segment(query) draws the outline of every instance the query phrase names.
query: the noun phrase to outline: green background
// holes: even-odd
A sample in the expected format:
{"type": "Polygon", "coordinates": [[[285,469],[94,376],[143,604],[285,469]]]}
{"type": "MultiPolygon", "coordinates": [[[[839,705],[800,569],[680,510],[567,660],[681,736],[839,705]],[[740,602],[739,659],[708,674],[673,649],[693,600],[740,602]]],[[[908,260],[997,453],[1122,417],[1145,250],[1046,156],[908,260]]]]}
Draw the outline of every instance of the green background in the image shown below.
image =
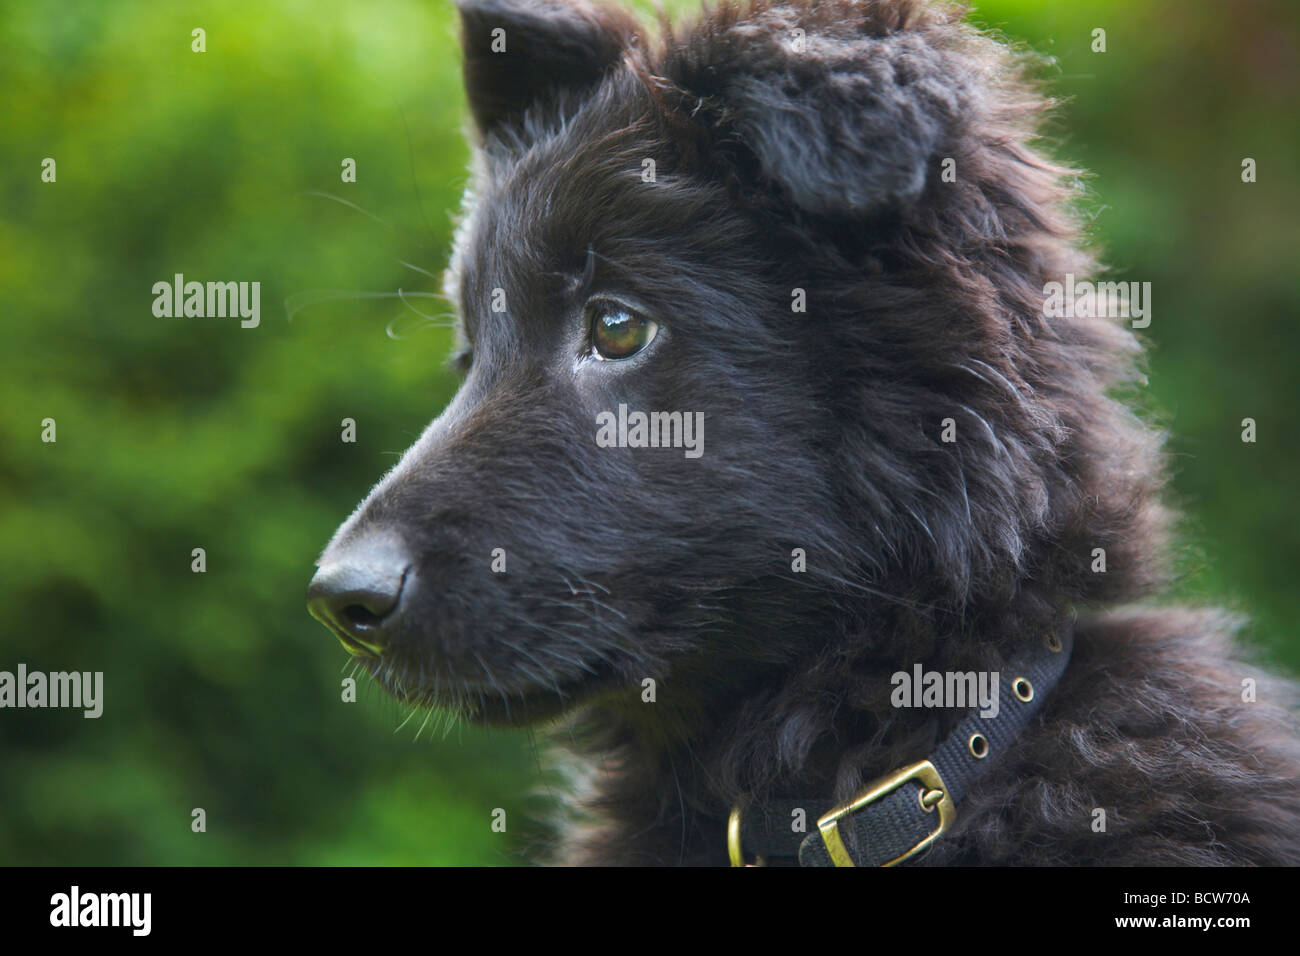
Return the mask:
{"type": "MultiPolygon", "coordinates": [[[[0,862],[85,864],[324,863],[494,863],[514,860],[530,843],[525,811],[545,804],[544,752],[528,734],[425,727],[363,680],[359,704],[339,702],[346,655],[306,612],[302,596],[318,552],[340,521],[450,397],[456,382],[444,366],[451,334],[391,297],[322,302],[287,318],[284,299],[315,289],[434,293],[449,249],[451,215],[465,181],[464,106],[450,5],[412,1],[32,2],[0,4],[0,607],[0,669],[105,671],[105,716],[87,721],[76,711],[0,711],[0,862]],[[234,319],[155,319],[150,286],[180,271],[188,278],[262,281],[262,326],[244,331],[234,319]],[[340,183],[341,158],[356,158],[358,182],[340,183]],[[39,182],[43,157],[57,159],[57,183],[39,182]],[[207,810],[207,833],[190,832],[192,807],[207,810]],[[207,53],[190,52],[192,28],[207,29],[207,53]],[[357,443],[340,443],[342,418],[358,422],[357,443]],[[207,573],[190,572],[192,548],[206,548],[207,573]],[[42,419],[57,420],[57,444],[40,442],[42,419]],[[494,807],[508,810],[507,833],[490,830],[494,807]]],[[[1297,439],[1295,369],[1298,109],[1295,4],[1179,2],[985,2],[973,18],[1052,57],[1042,73],[1064,104],[1051,130],[1059,155],[1092,171],[1087,211],[1114,278],[1154,283],[1150,406],[1172,433],[1175,501],[1187,512],[1182,593],[1249,610],[1248,640],[1263,659],[1300,667],[1300,594],[1291,581],[1300,560],[1292,470],[1297,439]],[[1240,182],[1242,157],[1258,160],[1258,183],[1240,182]],[[1258,443],[1240,442],[1242,418],[1258,420],[1258,443]],[[1107,53],[1090,52],[1094,27],[1107,30],[1107,53]]],[[[411,297],[411,306],[435,316],[448,310],[439,298],[411,297]]]]}

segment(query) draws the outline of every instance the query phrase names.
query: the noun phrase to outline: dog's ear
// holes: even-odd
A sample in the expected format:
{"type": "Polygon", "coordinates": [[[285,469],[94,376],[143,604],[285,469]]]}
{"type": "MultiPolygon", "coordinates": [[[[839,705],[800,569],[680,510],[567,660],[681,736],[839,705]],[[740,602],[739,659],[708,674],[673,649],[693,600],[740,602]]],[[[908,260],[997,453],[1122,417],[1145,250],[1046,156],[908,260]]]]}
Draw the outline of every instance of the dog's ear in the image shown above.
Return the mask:
{"type": "Polygon", "coordinates": [[[462,19],[462,41],[465,83],[469,104],[480,133],[487,135],[506,125],[517,125],[530,105],[553,103],[564,91],[579,91],[595,84],[609,67],[617,62],[635,30],[634,20],[619,11],[594,7],[583,0],[456,0],[462,19]]]}
{"type": "Polygon", "coordinates": [[[972,59],[960,53],[964,36],[953,12],[901,0],[832,0],[822,4],[757,5],[748,12],[729,7],[701,22],[669,58],[667,71],[684,96],[683,107],[712,129],[719,151],[748,153],[748,166],[769,186],[776,185],[797,207],[820,214],[857,217],[917,200],[962,124],[962,119],[985,80],[972,74],[972,59]]]}

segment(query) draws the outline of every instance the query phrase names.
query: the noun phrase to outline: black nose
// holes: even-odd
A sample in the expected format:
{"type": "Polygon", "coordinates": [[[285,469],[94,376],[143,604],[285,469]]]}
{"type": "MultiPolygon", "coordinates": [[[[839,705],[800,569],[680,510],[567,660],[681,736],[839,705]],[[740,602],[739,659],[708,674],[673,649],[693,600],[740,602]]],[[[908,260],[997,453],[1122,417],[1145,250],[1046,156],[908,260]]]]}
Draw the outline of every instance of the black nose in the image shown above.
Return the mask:
{"type": "Polygon", "coordinates": [[[410,562],[404,550],[389,538],[361,540],[342,549],[330,549],[310,583],[307,594],[309,611],[335,634],[348,652],[356,656],[376,656],[382,653],[400,616],[400,607],[410,571],[410,562]]]}

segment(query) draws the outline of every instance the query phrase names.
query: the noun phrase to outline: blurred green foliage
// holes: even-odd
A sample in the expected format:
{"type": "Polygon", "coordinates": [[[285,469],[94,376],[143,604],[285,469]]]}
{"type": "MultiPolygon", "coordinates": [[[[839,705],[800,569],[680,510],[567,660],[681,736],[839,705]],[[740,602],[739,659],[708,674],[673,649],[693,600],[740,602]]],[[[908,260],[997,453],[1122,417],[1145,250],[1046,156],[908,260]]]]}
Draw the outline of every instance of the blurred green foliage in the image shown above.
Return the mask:
{"type": "MultiPolygon", "coordinates": [[[[435,293],[444,263],[467,160],[454,21],[448,3],[413,0],[154,3],[139,0],[0,4],[0,309],[6,330],[0,364],[0,669],[105,671],[105,716],[87,721],[76,711],[0,711],[0,863],[127,864],[286,863],[491,863],[511,861],[531,837],[523,817],[546,785],[530,735],[470,729],[435,735],[364,681],[358,705],[339,703],[346,656],[304,610],[303,592],[318,551],[348,511],[451,396],[456,381],[443,367],[451,336],[393,297],[324,302],[288,318],[282,301],[310,289],[435,293]],[[178,272],[193,280],[261,280],[262,325],[246,331],[233,319],[155,319],[151,285],[178,272]],[[357,183],[340,183],[341,158],[356,158],[357,183]],[[488,827],[494,807],[510,813],[505,836],[488,827]],[[42,158],[57,159],[57,183],[40,182],[42,158]],[[193,807],[207,810],[207,834],[190,832],[193,807]],[[340,443],[340,421],[357,420],[357,443],[340,443]],[[57,420],[57,444],[40,442],[42,419],[57,420]],[[190,572],[194,547],[207,549],[207,573],[190,572]],[[193,28],[207,30],[207,52],[190,52],[193,28]]],[[[1091,171],[1093,232],[1117,278],[1154,282],[1152,397],[1172,431],[1177,502],[1189,513],[1186,593],[1246,608],[1256,621],[1247,636],[1270,658],[1300,665],[1300,598],[1289,577],[1300,561],[1291,472],[1297,440],[1293,333],[1297,236],[1295,10],[1283,1],[1236,6],[1159,2],[989,0],[973,18],[1054,58],[1042,73],[1065,103],[1054,131],[1061,155],[1091,171]],[[1241,444],[1240,419],[1258,419],[1259,443],[1241,444]],[[1259,183],[1240,183],[1242,157],[1258,160],[1259,183]],[[1090,53],[1092,28],[1106,28],[1108,52],[1090,53]]],[[[446,303],[416,296],[410,306],[436,315],[446,303]]]]}

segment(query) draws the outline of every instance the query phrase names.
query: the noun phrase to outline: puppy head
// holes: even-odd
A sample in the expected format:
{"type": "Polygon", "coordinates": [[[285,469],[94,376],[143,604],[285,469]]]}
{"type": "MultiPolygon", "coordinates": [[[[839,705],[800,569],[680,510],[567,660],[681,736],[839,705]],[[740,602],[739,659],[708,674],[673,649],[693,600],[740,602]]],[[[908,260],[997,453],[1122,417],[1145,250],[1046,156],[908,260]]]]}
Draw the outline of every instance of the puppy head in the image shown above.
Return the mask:
{"type": "Polygon", "coordinates": [[[1033,285],[1060,262],[1056,174],[1021,144],[1037,101],[1001,84],[1002,52],[965,29],[948,9],[901,1],[723,5],[653,41],[628,17],[574,0],[461,0],[466,86],[479,147],[447,284],[460,309],[464,383],[456,397],[333,537],[312,586],[312,609],[394,694],[497,722],[534,722],[586,700],[637,701],[646,677],[672,688],[676,708],[702,706],[765,668],[778,668],[842,641],[840,630],[895,614],[960,609],[983,587],[1011,588],[1033,538],[1054,521],[1052,487],[1071,480],[1049,470],[1065,430],[1059,409],[1030,398],[1033,285]],[[941,189],[940,161],[948,155],[966,178],[941,189]],[[954,418],[965,443],[955,450],[940,440],[945,418],[954,418]]]}

